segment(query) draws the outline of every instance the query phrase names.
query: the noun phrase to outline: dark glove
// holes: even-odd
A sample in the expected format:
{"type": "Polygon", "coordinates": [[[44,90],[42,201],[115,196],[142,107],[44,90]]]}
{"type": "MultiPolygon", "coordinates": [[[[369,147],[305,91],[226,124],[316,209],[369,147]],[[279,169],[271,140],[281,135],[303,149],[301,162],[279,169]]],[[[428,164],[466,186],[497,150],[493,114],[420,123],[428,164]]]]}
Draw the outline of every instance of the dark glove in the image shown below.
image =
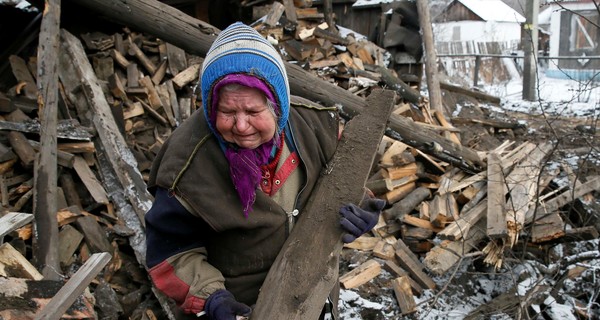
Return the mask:
{"type": "Polygon", "coordinates": [[[345,243],[353,242],[354,240],[373,228],[377,224],[379,216],[386,204],[385,200],[374,198],[364,198],[360,207],[354,204],[348,204],[339,209],[342,216],[341,225],[346,232],[342,237],[342,241],[345,243]]]}
{"type": "Polygon", "coordinates": [[[221,289],[210,295],[207,300],[204,309],[210,320],[236,320],[236,316],[243,316],[248,317],[252,311],[250,307],[242,303],[236,301],[232,293],[224,289],[221,289]]]}

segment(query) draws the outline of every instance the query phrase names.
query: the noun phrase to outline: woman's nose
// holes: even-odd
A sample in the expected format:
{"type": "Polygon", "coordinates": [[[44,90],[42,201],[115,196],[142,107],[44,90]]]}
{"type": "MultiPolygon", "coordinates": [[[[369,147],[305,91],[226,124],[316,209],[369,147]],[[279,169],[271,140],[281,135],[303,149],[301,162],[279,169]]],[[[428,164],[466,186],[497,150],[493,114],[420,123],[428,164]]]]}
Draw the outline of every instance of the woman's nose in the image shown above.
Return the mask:
{"type": "Polygon", "coordinates": [[[248,115],[242,114],[235,114],[234,117],[234,125],[239,129],[243,129],[247,127],[249,125],[248,120],[248,115]]]}

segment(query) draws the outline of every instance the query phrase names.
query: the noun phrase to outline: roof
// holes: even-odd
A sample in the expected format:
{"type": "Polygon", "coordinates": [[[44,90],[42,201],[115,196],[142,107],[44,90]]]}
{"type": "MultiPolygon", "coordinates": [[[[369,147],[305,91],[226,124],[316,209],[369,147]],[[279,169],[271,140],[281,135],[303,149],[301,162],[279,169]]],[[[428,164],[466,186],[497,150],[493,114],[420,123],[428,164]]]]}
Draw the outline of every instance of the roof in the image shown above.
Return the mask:
{"type": "Polygon", "coordinates": [[[484,21],[515,22],[522,23],[526,21],[525,17],[500,0],[455,0],[455,2],[461,3],[484,21]]]}

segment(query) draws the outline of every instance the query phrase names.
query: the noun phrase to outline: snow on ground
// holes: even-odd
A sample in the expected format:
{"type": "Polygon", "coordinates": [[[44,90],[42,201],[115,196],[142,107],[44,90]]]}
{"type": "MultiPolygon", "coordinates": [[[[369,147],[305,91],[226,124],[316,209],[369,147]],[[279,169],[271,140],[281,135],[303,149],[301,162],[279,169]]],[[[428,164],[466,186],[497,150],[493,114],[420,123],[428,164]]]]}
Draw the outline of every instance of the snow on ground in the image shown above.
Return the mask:
{"type": "Polygon", "coordinates": [[[543,112],[556,116],[577,117],[593,117],[598,118],[600,115],[600,82],[586,81],[579,81],[564,79],[556,79],[547,77],[540,73],[538,81],[538,93],[539,101],[530,102],[522,100],[522,92],[523,86],[522,81],[518,80],[508,82],[504,84],[490,86],[486,86],[485,89],[489,94],[502,98],[502,109],[510,111],[518,111],[533,114],[540,114],[543,112]]]}

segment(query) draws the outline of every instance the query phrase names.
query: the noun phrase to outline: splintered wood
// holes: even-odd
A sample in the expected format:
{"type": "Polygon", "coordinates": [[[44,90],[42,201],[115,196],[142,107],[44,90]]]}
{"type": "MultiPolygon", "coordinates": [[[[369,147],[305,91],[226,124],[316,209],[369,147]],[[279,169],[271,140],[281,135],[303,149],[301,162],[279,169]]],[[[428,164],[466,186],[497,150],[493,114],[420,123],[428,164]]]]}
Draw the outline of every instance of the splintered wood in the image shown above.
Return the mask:
{"type": "MultiPolygon", "coordinates": [[[[598,232],[592,227],[565,228],[565,222],[557,210],[594,190],[600,190],[600,177],[589,177],[587,183],[571,178],[572,185],[564,189],[550,190],[548,186],[557,173],[546,173],[544,166],[554,145],[548,143],[535,144],[526,142],[518,145],[507,141],[493,150],[481,153],[488,167],[480,172],[466,171],[436,157],[434,152],[425,153],[396,139],[384,138],[381,143],[378,161],[371,178],[366,184],[378,197],[389,202],[372,234],[358,238],[356,243],[361,243],[360,250],[370,252],[384,268],[395,277],[392,284],[399,306],[404,315],[415,311],[413,294],[418,296],[424,288],[434,290],[436,286],[430,275],[443,275],[469,255],[483,256],[483,262],[499,269],[508,251],[519,242],[521,236],[527,229],[531,236],[530,241],[538,244],[575,239],[598,239],[598,232]],[[432,244],[435,238],[442,240],[436,245],[432,244]]],[[[346,281],[354,278],[351,274],[359,274],[364,265],[341,277],[346,281]]],[[[450,126],[436,115],[440,125],[450,126]]],[[[350,243],[346,248],[359,248],[356,244],[350,243]]],[[[398,105],[396,110],[407,110],[398,105]]],[[[448,135],[450,141],[457,142],[448,135]]]]}

